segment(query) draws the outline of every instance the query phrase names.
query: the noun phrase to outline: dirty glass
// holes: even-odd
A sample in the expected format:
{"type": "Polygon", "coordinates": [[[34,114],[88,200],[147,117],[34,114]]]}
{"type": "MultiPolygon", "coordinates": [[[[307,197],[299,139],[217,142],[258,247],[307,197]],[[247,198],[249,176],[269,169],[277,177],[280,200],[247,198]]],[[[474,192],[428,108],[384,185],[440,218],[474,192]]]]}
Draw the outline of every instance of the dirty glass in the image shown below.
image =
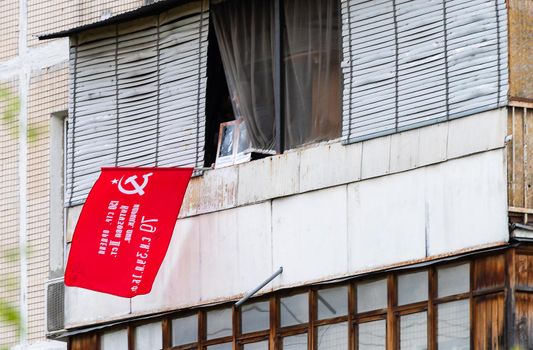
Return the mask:
{"type": "Polygon", "coordinates": [[[398,305],[404,305],[422,301],[427,300],[428,296],[428,275],[427,271],[420,271],[420,272],[405,274],[398,276],[398,305]]]}
{"type": "Polygon", "coordinates": [[[135,350],[158,350],[162,349],[162,322],[156,322],[148,324],[139,326],[135,328],[135,350]]]}
{"type": "Polygon", "coordinates": [[[375,310],[387,308],[387,278],[369,282],[357,283],[357,312],[360,313],[375,310]]]}
{"type": "Polygon", "coordinates": [[[103,333],[100,337],[100,350],[128,350],[128,334],[127,329],[122,329],[116,331],[103,333]]]}
{"type": "Polygon", "coordinates": [[[258,342],[253,343],[249,343],[245,344],[244,343],[243,350],[268,350],[269,346],[267,345],[269,345],[267,340],[258,342]]]}
{"type": "Polygon", "coordinates": [[[438,297],[441,297],[468,292],[470,288],[470,263],[460,265],[443,267],[437,270],[438,282],[438,297]]]}
{"type": "Polygon", "coordinates": [[[198,322],[197,315],[195,314],[190,316],[174,319],[172,321],[172,345],[175,346],[186,344],[193,343],[197,341],[198,328],[198,322]]]}
{"type": "Polygon", "coordinates": [[[386,348],[386,320],[379,320],[370,322],[362,323],[358,325],[358,350],[381,350],[386,348]]]}
{"type": "Polygon", "coordinates": [[[308,317],[309,313],[308,308],[309,302],[307,293],[303,293],[287,297],[280,298],[280,309],[281,327],[284,327],[308,322],[308,317]]]}
{"type": "Polygon", "coordinates": [[[230,342],[226,343],[225,343],[208,346],[205,348],[208,350],[232,350],[232,343],[230,342]]]}
{"type": "Polygon", "coordinates": [[[420,312],[412,314],[400,316],[400,350],[427,350],[427,312],[420,312]]]}
{"type": "Polygon", "coordinates": [[[439,350],[465,350],[470,348],[470,326],[469,299],[441,304],[438,305],[438,309],[437,316],[438,320],[437,325],[437,340],[439,350]]]}
{"type": "Polygon", "coordinates": [[[215,310],[207,312],[207,340],[228,336],[232,336],[232,309],[230,308],[215,310]]]}
{"type": "Polygon", "coordinates": [[[348,322],[342,322],[344,323],[330,324],[326,325],[317,327],[317,350],[348,350],[348,322]]]}
{"type": "Polygon", "coordinates": [[[284,337],[283,340],[283,350],[307,350],[308,346],[308,337],[307,333],[303,333],[305,334],[301,334],[292,336],[284,337]]]}
{"type": "Polygon", "coordinates": [[[346,315],[348,311],[348,286],[341,286],[343,287],[330,288],[317,291],[317,295],[318,319],[321,320],[323,319],[337,317],[346,315]]]}
{"type": "Polygon", "coordinates": [[[249,304],[242,306],[241,315],[242,333],[247,333],[269,329],[270,327],[269,320],[270,322],[269,311],[269,301],[263,301],[249,304]]]}

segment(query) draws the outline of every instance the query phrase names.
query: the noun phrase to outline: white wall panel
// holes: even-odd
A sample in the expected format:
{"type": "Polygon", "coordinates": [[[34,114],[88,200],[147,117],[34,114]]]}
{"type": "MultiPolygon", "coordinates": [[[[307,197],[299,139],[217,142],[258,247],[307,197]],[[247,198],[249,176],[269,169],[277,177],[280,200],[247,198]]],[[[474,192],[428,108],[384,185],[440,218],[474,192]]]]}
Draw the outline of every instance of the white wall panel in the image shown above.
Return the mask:
{"type": "Polygon", "coordinates": [[[500,242],[508,240],[506,186],[506,168],[503,150],[497,150],[459,159],[436,166],[426,168],[426,201],[428,208],[427,224],[428,228],[427,243],[429,256],[453,251],[467,247],[472,247],[493,242],[500,242]]]}
{"type": "Polygon", "coordinates": [[[238,252],[236,252],[238,269],[234,273],[235,285],[238,290],[242,291],[249,290],[255,287],[267,277],[273,273],[279,266],[273,265],[272,252],[271,202],[269,201],[254,205],[246,206],[238,208],[237,236],[238,240],[238,252]]]}
{"type": "Polygon", "coordinates": [[[272,273],[272,255],[270,217],[270,202],[265,202],[260,204],[179,220],[173,235],[168,252],[150,294],[132,299],[132,313],[137,314],[188,306],[205,301],[212,301],[222,298],[233,297],[254,287],[272,273]]]}
{"type": "Polygon", "coordinates": [[[284,271],[281,277],[275,280],[275,286],[288,285],[311,280],[346,272],[347,268],[346,203],[346,185],[332,188],[274,200],[272,205],[273,235],[273,255],[274,267],[283,266],[284,271]]]}
{"type": "Polygon", "coordinates": [[[425,257],[424,194],[423,169],[403,173],[355,183],[348,186],[348,243],[349,267],[350,271],[355,271],[383,266],[397,262],[425,257]]]}
{"type": "Polygon", "coordinates": [[[235,281],[236,276],[233,274],[238,271],[237,260],[238,251],[237,244],[237,210],[230,210],[210,214],[200,219],[200,239],[201,253],[200,251],[201,264],[200,279],[202,287],[201,297],[205,300],[213,300],[225,295],[227,296],[236,294],[235,281]]]}
{"type": "Polygon", "coordinates": [[[363,151],[362,158],[362,179],[388,174],[390,170],[390,147],[391,137],[388,136],[362,142],[363,151]]]}
{"type": "Polygon", "coordinates": [[[270,157],[255,161],[243,164],[239,168],[239,178],[238,205],[249,204],[267,198],[273,198],[292,194],[299,191],[299,174],[300,158],[298,152],[289,152],[275,157],[270,157]]]}
{"type": "Polygon", "coordinates": [[[300,169],[300,191],[303,192],[351,182],[359,180],[361,176],[362,143],[344,146],[340,143],[334,143],[305,149],[301,152],[300,169]]]}
{"type": "Polygon", "coordinates": [[[447,153],[449,158],[454,158],[463,155],[491,149],[498,147],[502,147],[507,133],[506,122],[507,124],[507,109],[498,109],[498,110],[481,113],[467,118],[463,118],[449,124],[447,153]]]}
{"type": "Polygon", "coordinates": [[[392,135],[391,138],[390,153],[390,171],[391,173],[403,171],[417,167],[419,142],[419,135],[420,129],[416,129],[392,135]]]}
{"type": "Polygon", "coordinates": [[[433,125],[418,129],[419,131],[419,143],[417,161],[417,166],[424,166],[433,163],[440,162],[446,160],[447,154],[447,149],[448,127],[450,123],[441,123],[439,124],[433,125]]]}
{"type": "Polygon", "coordinates": [[[139,313],[170,308],[199,302],[201,293],[200,268],[200,242],[199,217],[178,220],[167,253],[160,270],[155,280],[151,293],[131,299],[133,313],[139,313]]]}
{"type": "Polygon", "coordinates": [[[123,298],[79,288],[71,287],[65,287],[65,325],[72,326],[91,323],[100,320],[106,320],[126,315],[130,312],[130,299],[123,298]]]}

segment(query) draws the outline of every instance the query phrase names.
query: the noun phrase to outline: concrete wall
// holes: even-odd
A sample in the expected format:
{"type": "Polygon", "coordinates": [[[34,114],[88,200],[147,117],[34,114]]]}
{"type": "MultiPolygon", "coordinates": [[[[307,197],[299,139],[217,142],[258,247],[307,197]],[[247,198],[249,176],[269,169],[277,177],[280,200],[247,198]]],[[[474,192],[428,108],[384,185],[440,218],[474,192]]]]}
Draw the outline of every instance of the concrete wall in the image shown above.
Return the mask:
{"type": "MultiPolygon", "coordinates": [[[[150,294],[129,300],[74,288],[67,288],[67,326],[77,326],[100,320],[108,320],[237,298],[283,265],[285,271],[265,291],[350,275],[454,252],[507,241],[506,172],[504,140],[506,129],[506,111],[502,109],[484,113],[470,117],[347,146],[334,142],[322,144],[230,168],[210,171],[191,181],[168,253],[150,294]]],[[[73,226],[79,207],[71,211],[69,227],[73,226]]]]}

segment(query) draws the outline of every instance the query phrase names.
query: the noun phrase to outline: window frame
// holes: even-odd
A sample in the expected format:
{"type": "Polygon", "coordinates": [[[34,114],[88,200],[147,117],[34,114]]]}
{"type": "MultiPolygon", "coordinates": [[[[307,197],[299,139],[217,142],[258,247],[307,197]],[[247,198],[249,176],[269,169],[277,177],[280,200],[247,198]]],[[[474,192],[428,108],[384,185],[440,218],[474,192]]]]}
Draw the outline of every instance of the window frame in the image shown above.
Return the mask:
{"type": "Polygon", "coordinates": [[[438,306],[452,301],[469,300],[470,347],[474,346],[474,308],[476,297],[503,293],[505,286],[486,288],[475,285],[477,259],[461,259],[451,263],[438,263],[428,267],[416,268],[398,271],[381,272],[330,284],[297,287],[270,293],[250,299],[249,303],[268,301],[269,308],[269,329],[243,334],[241,328],[241,309],[230,302],[208,307],[186,310],[144,320],[136,320],[95,332],[100,335],[110,331],[126,327],[128,331],[128,339],[129,349],[135,349],[135,327],[154,322],[162,321],[162,342],[164,350],[207,350],[207,346],[230,343],[233,350],[243,350],[245,344],[268,340],[268,350],[282,350],[284,337],[307,334],[308,350],[317,350],[318,338],[318,327],[346,322],[348,331],[347,338],[349,350],[358,350],[359,324],[381,320],[385,321],[386,349],[400,349],[400,316],[421,312],[427,312],[427,342],[429,350],[438,350],[438,314],[438,306]],[[428,271],[428,300],[405,305],[398,306],[398,276],[407,273],[415,273],[424,270],[428,271]],[[469,291],[438,298],[438,270],[442,267],[451,267],[465,264],[469,264],[469,291]],[[371,282],[385,278],[387,282],[387,308],[357,313],[357,285],[362,282],[371,282]],[[347,287],[347,296],[348,313],[344,315],[318,320],[318,291],[336,287],[347,287]],[[309,319],[307,323],[281,327],[280,299],[303,293],[307,293],[309,319]],[[172,320],[197,314],[198,324],[198,342],[171,347],[172,335],[172,320]],[[232,311],[232,335],[207,340],[207,312],[230,307],[232,311]]]}
{"type": "MultiPolygon", "coordinates": [[[[285,72],[284,63],[286,59],[283,48],[284,42],[284,29],[285,25],[284,6],[284,0],[272,0],[274,6],[273,35],[274,39],[273,46],[273,88],[274,106],[273,110],[274,114],[274,148],[275,154],[282,154],[287,150],[285,140],[285,117],[283,109],[284,101],[284,81],[283,77],[285,72]]],[[[342,93],[344,84],[342,64],[342,49],[343,45],[342,24],[342,5],[341,1],[337,1],[337,5],[338,17],[337,22],[339,34],[337,40],[337,45],[339,53],[338,69],[339,73],[338,83],[340,92],[338,102],[340,112],[339,117],[341,128],[339,131],[338,139],[342,137],[342,123],[343,115],[342,111],[343,97],[342,93]]],[[[218,160],[218,147],[214,151],[218,160]]],[[[265,156],[271,156],[270,152],[264,152],[265,156]]],[[[214,36],[209,40],[218,40],[214,36]]],[[[249,160],[255,159],[252,156],[249,160]]],[[[301,145],[294,148],[303,147],[301,145]]],[[[208,94],[205,99],[209,98],[208,94]]]]}

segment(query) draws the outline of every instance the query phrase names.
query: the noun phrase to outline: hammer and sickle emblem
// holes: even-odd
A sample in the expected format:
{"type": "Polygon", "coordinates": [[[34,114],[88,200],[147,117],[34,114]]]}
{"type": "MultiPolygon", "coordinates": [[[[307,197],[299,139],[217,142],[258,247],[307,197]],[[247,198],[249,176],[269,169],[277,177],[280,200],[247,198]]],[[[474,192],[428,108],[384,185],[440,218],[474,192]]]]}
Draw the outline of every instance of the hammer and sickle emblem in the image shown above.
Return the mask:
{"type": "Polygon", "coordinates": [[[124,185],[130,185],[134,188],[132,189],[125,189],[122,184],[123,177],[119,180],[118,187],[119,191],[125,194],[131,195],[135,194],[139,194],[141,196],[145,193],[144,190],[148,183],[148,178],[154,173],[149,173],[142,176],[144,180],[142,184],[140,184],[136,181],[137,177],[137,175],[133,175],[129,177],[124,181],[124,185]]]}

